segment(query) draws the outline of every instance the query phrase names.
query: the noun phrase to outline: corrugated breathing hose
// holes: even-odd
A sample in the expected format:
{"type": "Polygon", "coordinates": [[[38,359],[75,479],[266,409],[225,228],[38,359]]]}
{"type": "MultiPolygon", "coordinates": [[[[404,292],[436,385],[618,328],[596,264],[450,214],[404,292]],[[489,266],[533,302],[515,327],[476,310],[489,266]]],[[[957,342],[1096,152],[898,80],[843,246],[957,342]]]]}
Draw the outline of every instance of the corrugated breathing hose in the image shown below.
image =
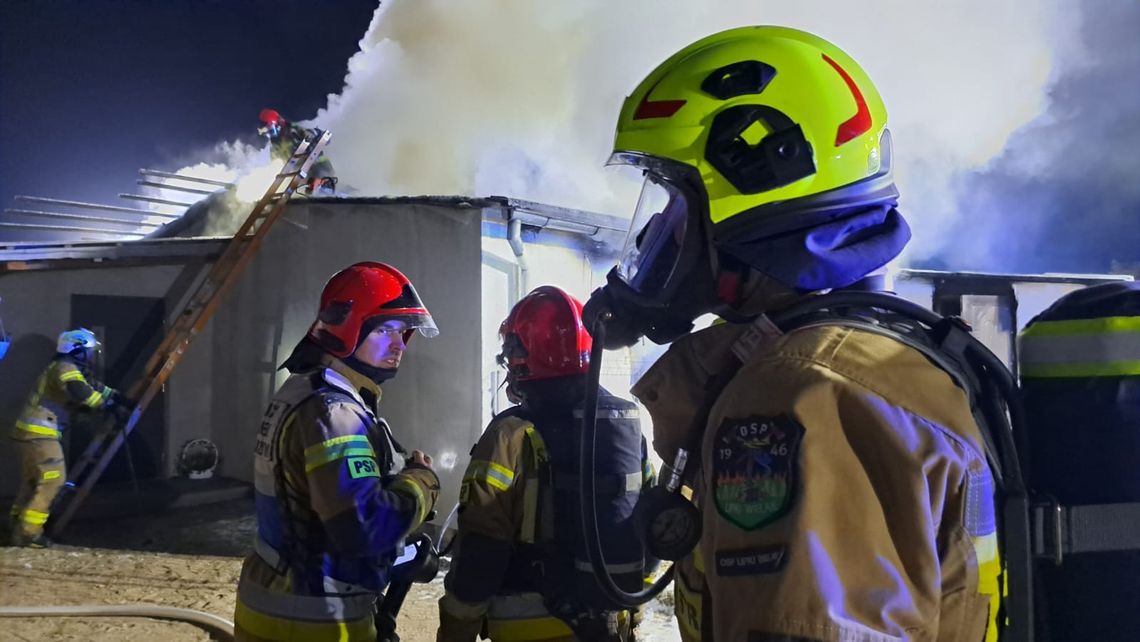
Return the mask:
{"type": "Polygon", "coordinates": [[[232,642],[234,638],[234,626],[232,622],[209,613],[190,609],[146,604],[128,604],[126,605],[88,605],[37,607],[26,606],[0,607],[0,617],[82,617],[86,616],[141,617],[181,621],[197,625],[211,633],[213,638],[222,642],[232,642]]]}

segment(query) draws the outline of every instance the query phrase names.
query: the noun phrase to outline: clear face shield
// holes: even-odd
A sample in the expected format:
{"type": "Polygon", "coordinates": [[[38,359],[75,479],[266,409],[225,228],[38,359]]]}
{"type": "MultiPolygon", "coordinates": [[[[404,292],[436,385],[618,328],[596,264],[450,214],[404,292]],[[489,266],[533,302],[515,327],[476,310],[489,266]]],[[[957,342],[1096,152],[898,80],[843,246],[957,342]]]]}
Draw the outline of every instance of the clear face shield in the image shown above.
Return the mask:
{"type": "Polygon", "coordinates": [[[649,296],[661,293],[674,275],[680,263],[690,218],[690,200],[686,193],[671,182],[647,171],[630,227],[617,266],[617,275],[636,292],[649,296]]]}

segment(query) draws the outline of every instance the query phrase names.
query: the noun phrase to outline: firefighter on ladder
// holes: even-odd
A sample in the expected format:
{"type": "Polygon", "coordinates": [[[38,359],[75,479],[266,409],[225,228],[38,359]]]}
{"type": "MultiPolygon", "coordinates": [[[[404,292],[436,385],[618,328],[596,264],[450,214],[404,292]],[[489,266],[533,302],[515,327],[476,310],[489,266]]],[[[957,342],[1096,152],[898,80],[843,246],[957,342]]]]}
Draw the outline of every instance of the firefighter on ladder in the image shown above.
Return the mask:
{"type": "MultiPolygon", "coordinates": [[[[268,139],[270,146],[270,152],[274,161],[284,163],[291,157],[298,145],[305,140],[314,136],[314,131],[288,121],[278,112],[272,109],[263,109],[258,116],[262,124],[257,132],[268,139]]],[[[323,151],[310,168],[306,187],[308,195],[331,194],[336,191],[337,179],[331,162],[323,151]]]]}
{"type": "Polygon", "coordinates": [[[384,590],[403,538],[424,523],[434,506],[440,484],[427,455],[413,450],[401,471],[392,475],[397,456],[407,456],[378,412],[382,383],[395,376],[410,338],[417,331],[430,338],[439,332],[411,283],[401,272],[381,262],[356,263],[332,276],[321,294],[318,318],[283,366],[292,374],[277,391],[262,420],[253,458],[257,528],[254,551],[242,564],[234,622],[238,641],[371,642],[377,638],[373,618],[377,596],[384,590]]]}
{"type": "Polygon", "coordinates": [[[38,379],[32,392],[10,434],[15,443],[19,462],[20,486],[11,509],[10,520],[12,529],[11,540],[13,545],[40,548],[49,546],[50,542],[43,533],[53,503],[66,482],[66,470],[61,438],[74,409],[109,410],[127,405],[124,398],[113,389],[93,380],[91,370],[101,346],[93,332],[80,328],[62,333],[57,340],[56,355],[38,379]]]}

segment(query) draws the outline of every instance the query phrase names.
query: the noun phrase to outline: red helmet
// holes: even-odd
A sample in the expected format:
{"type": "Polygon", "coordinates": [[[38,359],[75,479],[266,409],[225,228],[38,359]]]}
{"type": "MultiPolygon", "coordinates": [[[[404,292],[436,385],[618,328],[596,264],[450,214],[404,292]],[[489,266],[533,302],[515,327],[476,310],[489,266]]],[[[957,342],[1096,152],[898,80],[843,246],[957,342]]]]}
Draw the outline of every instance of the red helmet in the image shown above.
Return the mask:
{"type": "Polygon", "coordinates": [[[582,303],[558,287],[541,285],[515,304],[499,331],[504,351],[498,356],[499,363],[507,368],[509,377],[516,381],[534,380],[582,374],[588,371],[592,340],[582,321],[582,303]]]}
{"type": "Polygon", "coordinates": [[[368,320],[376,318],[400,320],[408,324],[408,330],[404,335],[404,342],[409,341],[415,329],[428,338],[438,335],[438,328],[407,277],[392,266],[377,262],[361,262],[348,267],[332,276],[322,291],[318,318],[309,330],[309,336],[333,355],[342,358],[351,355],[357,347],[362,329],[368,320]]]}
{"type": "Polygon", "coordinates": [[[283,125],[286,121],[277,111],[268,108],[261,110],[259,116],[260,120],[265,126],[278,125],[283,125]]]}

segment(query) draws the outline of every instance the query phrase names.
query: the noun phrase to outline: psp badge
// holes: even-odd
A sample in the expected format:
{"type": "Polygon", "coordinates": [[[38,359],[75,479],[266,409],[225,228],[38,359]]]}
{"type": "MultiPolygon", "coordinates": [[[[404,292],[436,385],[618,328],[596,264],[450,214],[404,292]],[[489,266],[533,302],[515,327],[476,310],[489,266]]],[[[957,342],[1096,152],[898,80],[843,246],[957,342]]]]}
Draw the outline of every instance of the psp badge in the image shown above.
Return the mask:
{"type": "Polygon", "coordinates": [[[713,470],[714,500],[719,514],[728,521],[745,530],[757,529],[779,518],[790,509],[796,485],[796,464],[799,448],[804,432],[803,427],[790,416],[752,416],[745,418],[725,418],[714,439],[713,470]]]}

